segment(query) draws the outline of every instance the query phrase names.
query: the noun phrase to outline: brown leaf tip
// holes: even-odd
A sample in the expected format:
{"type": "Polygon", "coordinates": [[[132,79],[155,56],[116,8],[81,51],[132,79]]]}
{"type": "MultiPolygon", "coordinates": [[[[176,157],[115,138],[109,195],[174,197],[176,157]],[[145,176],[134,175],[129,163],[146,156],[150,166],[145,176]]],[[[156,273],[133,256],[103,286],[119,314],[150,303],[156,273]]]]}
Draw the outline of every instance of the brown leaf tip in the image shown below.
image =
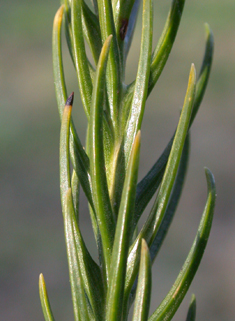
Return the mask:
{"type": "Polygon", "coordinates": [[[73,105],[74,93],[73,91],[67,99],[66,104],[68,106],[72,106],[73,105]]]}

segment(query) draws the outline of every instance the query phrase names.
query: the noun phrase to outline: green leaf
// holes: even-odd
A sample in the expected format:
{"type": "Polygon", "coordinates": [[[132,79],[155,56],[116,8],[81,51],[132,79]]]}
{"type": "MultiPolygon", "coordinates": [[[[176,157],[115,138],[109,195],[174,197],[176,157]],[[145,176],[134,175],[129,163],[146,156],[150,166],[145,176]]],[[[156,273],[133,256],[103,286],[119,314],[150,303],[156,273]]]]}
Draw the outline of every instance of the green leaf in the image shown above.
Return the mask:
{"type": "Polygon", "coordinates": [[[73,92],[69,97],[66,103],[61,124],[60,141],[60,186],[61,200],[63,213],[64,215],[65,201],[65,194],[66,196],[68,189],[71,187],[70,172],[69,147],[69,139],[70,121],[72,108],[73,98],[73,92]]]}
{"type": "Polygon", "coordinates": [[[79,217],[79,202],[80,188],[80,184],[79,179],[77,175],[75,170],[73,170],[72,178],[71,183],[72,194],[73,200],[74,210],[76,214],[76,219],[78,223],[79,217]]]}
{"type": "Polygon", "coordinates": [[[150,68],[151,61],[152,39],[153,19],[152,0],[143,0],[142,26],[141,45],[140,51],[140,55],[134,91],[131,105],[128,106],[128,110],[124,109],[123,113],[122,118],[124,128],[124,149],[126,158],[128,163],[128,158],[130,154],[131,148],[136,134],[141,127],[143,116],[145,108],[145,104],[147,96],[150,68]]]}
{"type": "Polygon", "coordinates": [[[62,58],[61,41],[61,29],[63,17],[64,9],[64,5],[62,5],[58,10],[55,16],[53,25],[52,44],[53,65],[53,69],[55,82],[55,89],[57,102],[60,118],[61,119],[62,119],[63,111],[67,97],[67,92],[64,78],[64,74],[62,58]]]}
{"type": "Polygon", "coordinates": [[[82,5],[81,0],[71,0],[71,17],[72,37],[74,57],[74,62],[78,79],[79,86],[81,98],[87,118],[89,119],[92,93],[92,84],[91,77],[89,69],[89,65],[86,53],[85,46],[82,29],[82,5]]]}
{"type": "Polygon", "coordinates": [[[135,198],[139,163],[140,139],[140,132],[138,132],[134,142],[130,159],[125,180],[124,185],[118,217],[112,254],[111,267],[111,273],[107,298],[107,302],[106,321],[122,320],[123,293],[124,289],[125,275],[129,244],[132,238],[131,234],[132,228],[132,223],[134,208],[134,202],[135,198]]]}
{"type": "Polygon", "coordinates": [[[151,293],[151,261],[149,252],[148,247],[146,241],[142,238],[141,253],[140,264],[137,289],[133,315],[133,321],[147,321],[149,312],[151,293]]]}
{"type": "MultiPolygon", "coordinates": [[[[136,223],[159,186],[162,178],[174,138],[174,134],[160,157],[147,174],[138,184],[137,188],[136,207],[135,221],[136,223]]],[[[196,85],[196,90],[193,109],[192,112],[189,127],[190,128],[195,118],[204,95],[205,91],[208,81],[212,63],[214,42],[213,39],[213,35],[208,25],[206,23],[206,28],[207,38],[205,51],[203,60],[199,76],[196,85]]]]}
{"type": "Polygon", "coordinates": [[[163,31],[156,47],[153,53],[152,58],[150,77],[148,95],[150,93],[157,81],[165,65],[171,51],[178,29],[180,23],[183,10],[184,6],[185,0],[173,0],[163,31]]]}
{"type": "MultiPolygon", "coordinates": [[[[152,264],[156,257],[165,238],[175,213],[180,197],[182,191],[187,170],[187,166],[189,158],[189,135],[188,133],[185,143],[177,175],[172,192],[170,198],[164,217],[155,237],[153,242],[150,248],[150,253],[152,264]]],[[[131,290],[131,292],[129,300],[129,304],[131,304],[134,298],[136,289],[136,282],[131,290]]]]}
{"type": "Polygon", "coordinates": [[[196,321],[196,298],[194,294],[193,294],[191,298],[191,300],[187,315],[186,321],[196,321]]]}
{"type": "Polygon", "coordinates": [[[129,295],[131,289],[137,273],[137,269],[139,258],[139,251],[137,251],[140,245],[140,241],[143,237],[147,242],[150,247],[160,226],[165,213],[175,180],[177,173],[187,132],[194,99],[195,87],[195,69],[193,64],[190,71],[189,81],[184,103],[183,107],[170,154],[164,174],[159,192],[148,218],[135,241],[131,246],[128,260],[128,264],[126,284],[126,292],[129,295]]]}
{"type": "MultiPolygon", "coordinates": [[[[61,28],[62,20],[63,16],[64,6],[61,6],[57,12],[54,20],[53,31],[53,66],[55,83],[55,87],[57,102],[60,118],[62,120],[63,113],[67,98],[67,94],[64,75],[62,58],[61,45],[61,28]]],[[[72,119],[70,122],[70,153],[73,166],[79,178],[80,182],[87,197],[92,206],[92,200],[90,187],[89,182],[89,177],[88,173],[89,165],[89,160],[81,143],[74,127],[72,119]]]]}
{"type": "Polygon", "coordinates": [[[210,73],[212,64],[214,45],[214,41],[213,34],[208,24],[205,24],[206,34],[206,46],[205,50],[204,57],[199,75],[196,86],[196,93],[195,98],[194,105],[191,118],[190,125],[192,124],[200,106],[202,100],[204,96],[207,85],[209,78],[210,73]]]}
{"type": "Polygon", "coordinates": [[[154,261],[158,253],[167,233],[173,218],[175,214],[178,203],[179,202],[185,179],[188,165],[189,155],[189,133],[186,138],[178,171],[177,175],[166,211],[164,217],[153,242],[150,249],[150,253],[152,261],[154,261]]]}
{"type": "Polygon", "coordinates": [[[215,183],[214,178],[211,172],[206,167],[205,171],[207,180],[208,189],[208,193],[206,205],[199,226],[197,234],[192,247],[184,264],[174,284],[169,292],[165,298],[149,319],[149,321],[166,321],[171,320],[178,308],[187,292],[190,285],[195,275],[199,265],[205,249],[211,229],[216,196],[215,183]]]}
{"type": "Polygon", "coordinates": [[[152,198],[154,194],[158,188],[162,180],[162,179],[167,162],[171,149],[173,141],[173,137],[170,142],[168,144],[160,157],[147,174],[138,184],[137,186],[136,203],[134,219],[134,227],[136,226],[141,215],[145,209],[147,205],[152,198]]]}
{"type": "Polygon", "coordinates": [[[122,86],[121,82],[122,76],[122,71],[120,59],[120,54],[118,44],[117,37],[115,29],[113,13],[112,4],[110,0],[97,0],[98,4],[100,26],[102,39],[103,44],[110,35],[114,36],[110,47],[110,51],[108,64],[107,71],[107,88],[109,104],[110,111],[110,115],[116,135],[118,131],[119,106],[120,100],[122,93],[122,86]]]}
{"type": "Polygon", "coordinates": [[[143,234],[144,237],[148,244],[151,244],[161,223],[165,213],[171,193],[173,188],[179,165],[186,136],[187,136],[188,128],[189,123],[193,105],[195,90],[195,82],[196,72],[193,64],[190,71],[187,93],[186,94],[184,104],[180,117],[180,118],[175,135],[172,147],[162,181],[157,197],[150,214],[142,230],[139,235],[143,234]]]}
{"type": "MultiPolygon", "coordinates": [[[[166,63],[172,48],[178,29],[180,23],[181,17],[183,11],[185,0],[173,0],[164,28],[157,45],[152,55],[151,67],[150,72],[148,94],[148,96],[156,83],[166,63]]],[[[135,84],[134,80],[129,86],[125,99],[125,106],[129,106],[131,100],[133,96],[133,92],[135,84]]]]}
{"type": "Polygon", "coordinates": [[[112,191],[113,202],[118,210],[120,202],[121,192],[125,176],[119,174],[125,172],[127,167],[133,142],[138,131],[141,127],[142,120],[145,107],[150,69],[152,41],[152,0],[143,0],[143,8],[142,29],[141,46],[137,77],[132,104],[129,106],[130,110],[128,121],[126,119],[125,110],[123,111],[122,120],[124,128],[122,128],[123,134],[123,140],[120,147],[116,163],[116,167],[114,171],[115,175],[113,181],[114,181],[112,191]]]}
{"type": "Polygon", "coordinates": [[[91,306],[91,310],[96,321],[100,320],[101,321],[103,320],[104,300],[104,291],[101,272],[99,267],[92,258],[86,247],[79,228],[75,214],[74,208],[71,207],[69,214],[71,218],[73,225],[73,233],[76,246],[76,250],[83,283],[85,292],[88,300],[89,300],[89,306],[91,306]]]}
{"type": "Polygon", "coordinates": [[[74,213],[72,197],[71,189],[69,188],[65,197],[64,206],[64,221],[65,237],[67,252],[69,271],[70,280],[72,296],[73,305],[74,313],[74,317],[75,321],[89,321],[90,319],[88,316],[86,296],[84,290],[81,272],[79,264],[78,255],[74,233],[73,228],[74,224],[73,219],[74,221],[74,213]]]}
{"type": "Polygon", "coordinates": [[[94,59],[96,65],[97,65],[99,57],[100,52],[102,47],[101,33],[100,32],[99,21],[97,17],[90,9],[84,0],[82,0],[82,15],[83,31],[90,49],[91,49],[92,55],[94,59]]]}
{"type": "Polygon", "coordinates": [[[41,303],[42,308],[45,321],[55,321],[55,320],[52,313],[48,296],[45,281],[43,275],[44,274],[40,274],[39,279],[39,291],[41,303]]]}
{"type": "Polygon", "coordinates": [[[90,169],[92,188],[95,211],[97,216],[97,220],[101,236],[104,258],[104,262],[103,266],[105,274],[105,278],[108,279],[109,269],[115,229],[115,221],[111,205],[107,183],[107,179],[105,169],[104,151],[103,142],[103,98],[105,87],[105,82],[106,68],[110,45],[113,36],[109,36],[105,42],[102,49],[97,67],[96,76],[94,84],[91,110],[89,128],[89,143],[90,169]]]}

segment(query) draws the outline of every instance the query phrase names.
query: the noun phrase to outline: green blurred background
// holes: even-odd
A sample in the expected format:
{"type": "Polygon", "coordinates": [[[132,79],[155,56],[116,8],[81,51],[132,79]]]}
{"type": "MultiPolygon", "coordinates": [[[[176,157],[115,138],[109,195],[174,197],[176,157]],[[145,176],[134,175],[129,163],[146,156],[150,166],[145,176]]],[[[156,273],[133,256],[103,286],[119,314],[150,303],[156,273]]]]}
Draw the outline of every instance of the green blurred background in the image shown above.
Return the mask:
{"type": "MultiPolygon", "coordinates": [[[[59,180],[58,157],[60,122],[58,117],[53,84],[51,50],[51,33],[53,18],[60,1],[1,0],[0,4],[0,138],[1,149],[0,169],[0,320],[7,321],[43,321],[38,292],[38,276],[42,271],[45,277],[52,306],[56,320],[72,320],[72,310],[59,195],[59,180]]],[[[195,293],[197,298],[197,320],[211,320],[216,321],[235,320],[235,220],[234,215],[235,193],[235,151],[234,147],[235,127],[235,26],[234,22],[235,4],[234,0],[187,0],[179,31],[170,59],[156,87],[148,101],[143,126],[140,171],[141,179],[162,151],[174,131],[185,94],[190,64],[194,62],[199,73],[204,47],[204,21],[209,23],[215,35],[215,53],[211,77],[203,103],[191,131],[191,155],[187,180],[177,214],[167,238],[153,269],[153,291],[151,312],[159,304],[173,283],[184,261],[193,241],[206,198],[206,184],[203,166],[209,167],[215,175],[218,195],[213,228],[202,263],[186,297],[174,320],[184,320],[191,293],[195,293]]],[[[67,53],[65,59],[68,92],[75,91],[74,116],[83,143],[86,123],[79,98],[76,78],[67,53]]],[[[155,46],[162,29],[171,1],[155,0],[154,41],[155,46]]],[[[139,52],[140,28],[139,23],[128,63],[127,80],[132,80],[135,75],[139,52]]],[[[91,230],[86,202],[83,197],[81,204],[81,221],[83,233],[93,255],[97,257],[90,234],[91,230]]]]}

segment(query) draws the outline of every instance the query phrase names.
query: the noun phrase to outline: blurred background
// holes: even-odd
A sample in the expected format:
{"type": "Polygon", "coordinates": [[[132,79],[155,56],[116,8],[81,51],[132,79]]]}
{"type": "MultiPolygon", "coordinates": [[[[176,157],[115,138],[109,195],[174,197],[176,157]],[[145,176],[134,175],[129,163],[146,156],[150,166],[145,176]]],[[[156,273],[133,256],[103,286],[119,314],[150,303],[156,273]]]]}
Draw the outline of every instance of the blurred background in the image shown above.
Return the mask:
{"type": "MultiPolygon", "coordinates": [[[[51,51],[51,32],[54,14],[59,6],[59,0],[13,0],[6,1],[0,0],[0,23],[0,160],[0,321],[43,321],[38,292],[38,275],[43,271],[55,319],[59,321],[73,319],[60,201],[58,157],[60,124],[54,92],[51,51]]],[[[184,320],[192,292],[197,296],[197,320],[207,320],[220,321],[235,320],[235,219],[234,215],[235,199],[235,150],[234,146],[235,128],[235,26],[234,22],[235,2],[231,0],[187,0],[177,38],[169,60],[147,103],[143,126],[140,169],[139,177],[142,178],[161,153],[175,129],[186,90],[190,64],[194,62],[199,73],[205,42],[204,22],[208,22],[213,30],[215,39],[215,52],[212,71],[206,94],[191,132],[191,152],[189,170],[181,201],[171,228],[153,268],[153,290],[151,312],[157,307],[172,285],[186,257],[194,238],[206,200],[206,182],[203,166],[209,167],[215,175],[218,196],[212,232],[199,270],[174,320],[184,320]]],[[[81,139],[84,143],[86,121],[80,102],[76,78],[65,47],[64,51],[68,93],[75,90],[75,99],[73,113],[81,139]]],[[[154,46],[160,34],[170,6],[171,0],[154,1],[155,14],[154,27],[154,46]]],[[[128,61],[127,82],[135,78],[139,52],[141,15],[128,61]]],[[[83,234],[93,255],[97,257],[90,235],[91,231],[86,201],[83,196],[81,203],[81,221],[83,234]]]]}

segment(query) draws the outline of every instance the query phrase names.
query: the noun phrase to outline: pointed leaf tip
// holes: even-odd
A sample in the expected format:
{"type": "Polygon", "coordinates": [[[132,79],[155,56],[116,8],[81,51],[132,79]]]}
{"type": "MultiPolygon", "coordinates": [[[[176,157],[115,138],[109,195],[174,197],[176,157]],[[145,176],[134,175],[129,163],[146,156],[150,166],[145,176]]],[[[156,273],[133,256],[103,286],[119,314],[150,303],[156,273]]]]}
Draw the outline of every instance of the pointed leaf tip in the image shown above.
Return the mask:
{"type": "Polygon", "coordinates": [[[73,105],[74,93],[73,91],[67,99],[66,104],[68,106],[72,106],[73,105]]]}

